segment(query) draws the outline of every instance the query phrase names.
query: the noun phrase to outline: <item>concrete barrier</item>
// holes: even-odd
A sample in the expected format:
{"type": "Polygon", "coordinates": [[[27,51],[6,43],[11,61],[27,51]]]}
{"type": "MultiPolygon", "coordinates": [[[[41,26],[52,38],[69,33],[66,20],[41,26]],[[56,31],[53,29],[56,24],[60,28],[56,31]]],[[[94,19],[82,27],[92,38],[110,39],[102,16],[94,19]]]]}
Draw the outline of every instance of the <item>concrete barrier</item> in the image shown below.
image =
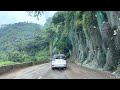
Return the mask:
{"type": "Polygon", "coordinates": [[[4,66],[0,67],[0,74],[8,72],[13,69],[13,65],[8,65],[10,66],[4,66]]]}
{"type": "Polygon", "coordinates": [[[47,63],[49,61],[34,61],[36,62],[31,62],[18,64],[10,65],[0,67],[0,75],[4,73],[5,73],[18,69],[27,67],[40,64],[47,63]]]}

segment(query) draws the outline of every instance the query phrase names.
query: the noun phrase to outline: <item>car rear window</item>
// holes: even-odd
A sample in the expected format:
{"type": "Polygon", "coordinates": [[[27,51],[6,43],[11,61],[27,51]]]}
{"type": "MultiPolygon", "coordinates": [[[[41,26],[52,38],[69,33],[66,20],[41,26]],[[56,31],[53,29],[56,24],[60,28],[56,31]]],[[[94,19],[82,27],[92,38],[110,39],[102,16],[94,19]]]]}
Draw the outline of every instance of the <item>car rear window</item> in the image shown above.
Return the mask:
{"type": "Polygon", "coordinates": [[[54,55],[53,58],[56,59],[65,59],[65,55],[54,55]]]}

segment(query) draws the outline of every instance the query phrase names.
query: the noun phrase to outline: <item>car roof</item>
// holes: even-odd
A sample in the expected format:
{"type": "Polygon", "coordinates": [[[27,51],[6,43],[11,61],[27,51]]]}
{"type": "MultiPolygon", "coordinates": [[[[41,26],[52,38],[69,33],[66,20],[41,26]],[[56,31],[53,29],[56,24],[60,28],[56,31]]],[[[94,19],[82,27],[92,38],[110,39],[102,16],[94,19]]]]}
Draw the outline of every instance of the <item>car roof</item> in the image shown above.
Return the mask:
{"type": "Polygon", "coordinates": [[[63,54],[57,54],[53,55],[53,57],[60,56],[66,56],[63,54]]]}

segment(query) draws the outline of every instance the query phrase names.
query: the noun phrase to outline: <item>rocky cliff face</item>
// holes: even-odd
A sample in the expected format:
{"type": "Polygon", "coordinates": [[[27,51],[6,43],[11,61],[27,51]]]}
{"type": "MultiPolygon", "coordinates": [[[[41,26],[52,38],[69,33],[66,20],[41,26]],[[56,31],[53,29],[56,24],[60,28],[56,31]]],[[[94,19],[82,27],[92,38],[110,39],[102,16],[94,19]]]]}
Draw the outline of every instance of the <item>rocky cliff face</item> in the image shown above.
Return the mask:
{"type": "Polygon", "coordinates": [[[72,51],[74,60],[81,63],[81,65],[83,65],[91,68],[98,69],[106,70],[111,71],[117,71],[114,73],[118,73],[119,68],[120,56],[120,12],[116,11],[100,11],[98,12],[90,11],[88,12],[84,12],[84,14],[82,16],[82,23],[81,27],[73,28],[76,22],[74,18],[70,20],[69,36],[72,43],[73,47],[72,51]]]}

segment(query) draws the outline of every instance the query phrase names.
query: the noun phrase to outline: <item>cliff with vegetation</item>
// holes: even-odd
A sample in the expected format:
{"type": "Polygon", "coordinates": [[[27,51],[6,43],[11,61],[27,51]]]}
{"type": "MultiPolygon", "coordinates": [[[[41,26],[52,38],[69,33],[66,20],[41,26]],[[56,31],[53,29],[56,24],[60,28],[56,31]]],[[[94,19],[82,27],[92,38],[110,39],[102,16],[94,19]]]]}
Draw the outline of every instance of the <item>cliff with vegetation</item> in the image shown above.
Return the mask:
{"type": "Polygon", "coordinates": [[[79,63],[84,66],[91,67],[89,68],[104,70],[111,71],[117,73],[119,72],[120,52],[120,32],[119,28],[120,20],[120,12],[114,11],[66,11],[62,12],[57,12],[53,17],[51,26],[55,28],[53,30],[55,34],[53,40],[50,41],[52,41],[53,53],[55,53],[59,51],[62,53],[64,53],[73,61],[79,63]]]}

